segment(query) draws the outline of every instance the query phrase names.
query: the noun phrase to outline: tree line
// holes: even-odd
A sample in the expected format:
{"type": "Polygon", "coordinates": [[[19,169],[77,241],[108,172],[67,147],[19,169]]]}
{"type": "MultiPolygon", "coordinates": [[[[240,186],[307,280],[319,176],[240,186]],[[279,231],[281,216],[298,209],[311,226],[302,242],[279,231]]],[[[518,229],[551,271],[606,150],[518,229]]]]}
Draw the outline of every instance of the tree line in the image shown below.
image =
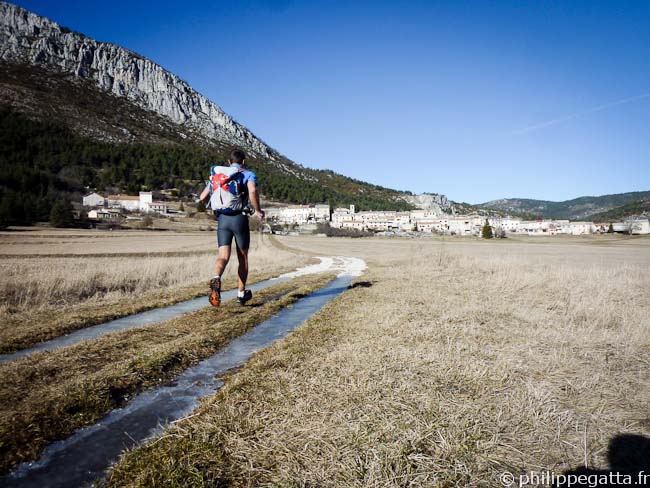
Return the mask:
{"type": "MultiPolygon", "coordinates": [[[[136,195],[141,190],[176,189],[179,197],[186,198],[201,191],[211,165],[226,161],[228,149],[195,144],[110,143],[76,135],[60,123],[32,120],[8,108],[0,108],[0,225],[27,225],[37,221],[48,220],[56,202],[80,201],[89,188],[101,192],[119,192],[136,195]]],[[[395,198],[397,192],[361,182],[327,171],[311,170],[297,166],[295,174],[284,172],[272,162],[258,158],[250,158],[249,167],[258,174],[263,197],[290,203],[329,203],[333,206],[346,206],[353,203],[361,210],[381,209],[402,210],[410,208],[408,204],[395,198]]]]}

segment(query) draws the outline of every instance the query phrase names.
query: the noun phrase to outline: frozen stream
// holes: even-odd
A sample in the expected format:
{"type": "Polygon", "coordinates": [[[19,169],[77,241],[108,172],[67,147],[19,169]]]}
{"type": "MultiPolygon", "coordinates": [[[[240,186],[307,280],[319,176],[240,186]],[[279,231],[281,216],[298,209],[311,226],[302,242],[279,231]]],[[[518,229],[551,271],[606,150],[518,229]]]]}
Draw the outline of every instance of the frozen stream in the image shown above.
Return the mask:
{"type": "MultiPolygon", "coordinates": [[[[229,343],[224,349],[181,374],[172,384],[146,391],[137,396],[125,407],[114,410],[95,425],[79,430],[68,438],[54,443],[47,447],[38,461],[23,464],[0,483],[8,487],[54,487],[87,486],[102,476],[123,450],[134,446],[160,433],[164,425],[187,415],[196,407],[200,399],[216,392],[223,384],[216,376],[245,363],[253,353],[284,337],[329,302],[348,288],[353,278],[365,270],[365,263],[358,258],[322,258],[319,271],[340,271],[337,278],[319,290],[295,302],[292,307],[283,309],[277,314],[229,343]]],[[[290,280],[298,271],[285,277],[290,280]]]]}
{"type": "MultiPolygon", "coordinates": [[[[140,327],[165,321],[209,306],[206,296],[184,301],[166,307],[153,309],[75,331],[63,336],[39,343],[34,346],[8,354],[0,355],[0,364],[10,362],[33,353],[52,350],[73,345],[83,341],[97,338],[107,334],[131,328],[140,327]]],[[[249,286],[252,291],[258,291],[272,285],[283,282],[298,276],[328,271],[339,272],[358,273],[365,268],[365,263],[361,260],[355,258],[337,257],[318,257],[320,264],[309,265],[271,279],[262,281],[249,286]]],[[[236,298],[236,289],[222,292],[222,300],[226,301],[236,298]]]]}

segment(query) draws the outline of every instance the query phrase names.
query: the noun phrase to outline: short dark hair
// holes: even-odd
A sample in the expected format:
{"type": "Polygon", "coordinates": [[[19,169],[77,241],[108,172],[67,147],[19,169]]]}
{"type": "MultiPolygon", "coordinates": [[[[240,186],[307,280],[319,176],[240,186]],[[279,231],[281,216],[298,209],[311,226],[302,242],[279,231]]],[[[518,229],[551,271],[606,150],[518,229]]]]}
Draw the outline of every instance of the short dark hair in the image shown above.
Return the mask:
{"type": "Polygon", "coordinates": [[[235,148],[230,153],[229,162],[232,164],[239,164],[241,165],[246,158],[246,154],[241,149],[235,148]]]}

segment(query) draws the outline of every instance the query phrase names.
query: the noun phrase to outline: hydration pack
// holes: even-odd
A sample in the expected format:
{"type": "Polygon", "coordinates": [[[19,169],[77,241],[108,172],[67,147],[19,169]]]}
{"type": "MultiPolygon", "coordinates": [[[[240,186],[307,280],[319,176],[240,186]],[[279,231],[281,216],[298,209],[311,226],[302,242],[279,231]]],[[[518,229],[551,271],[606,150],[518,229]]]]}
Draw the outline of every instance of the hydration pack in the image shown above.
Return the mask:
{"type": "Polygon", "coordinates": [[[212,166],[210,172],[210,179],[211,191],[210,206],[213,211],[223,211],[234,214],[242,212],[248,203],[248,193],[246,185],[243,182],[242,168],[227,166],[212,166]]]}

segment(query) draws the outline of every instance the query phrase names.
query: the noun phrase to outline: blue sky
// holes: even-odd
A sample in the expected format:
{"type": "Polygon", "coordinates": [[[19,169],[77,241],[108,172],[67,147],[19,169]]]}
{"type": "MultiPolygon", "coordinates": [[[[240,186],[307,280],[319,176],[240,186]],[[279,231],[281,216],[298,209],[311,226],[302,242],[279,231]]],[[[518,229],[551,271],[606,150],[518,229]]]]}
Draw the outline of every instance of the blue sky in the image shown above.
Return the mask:
{"type": "Polygon", "coordinates": [[[283,154],[306,166],[331,169],[356,178],[398,189],[442,193],[455,200],[478,203],[497,198],[516,197],[562,200],[587,195],[650,190],[650,2],[638,0],[532,1],[301,1],[273,0],[154,2],[137,0],[109,2],[26,0],[18,4],[101,41],[114,42],[150,58],[181,77],[283,154]]]}

